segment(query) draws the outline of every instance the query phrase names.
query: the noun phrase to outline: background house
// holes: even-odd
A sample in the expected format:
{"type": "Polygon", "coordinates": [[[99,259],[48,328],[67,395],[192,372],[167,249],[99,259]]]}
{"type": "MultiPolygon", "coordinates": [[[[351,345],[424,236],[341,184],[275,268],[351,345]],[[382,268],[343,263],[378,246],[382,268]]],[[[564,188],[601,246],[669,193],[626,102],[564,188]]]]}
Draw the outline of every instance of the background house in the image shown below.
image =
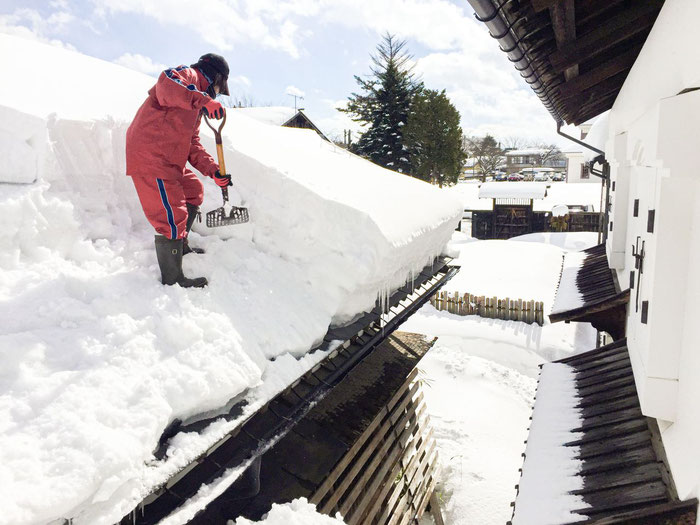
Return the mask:
{"type": "Polygon", "coordinates": [[[542,159],[547,156],[549,150],[540,148],[528,148],[530,149],[511,150],[505,152],[506,162],[506,170],[508,174],[515,173],[527,168],[536,168],[541,167],[550,168],[554,168],[559,171],[564,172],[566,168],[566,159],[562,157],[558,156],[547,158],[542,163],[542,159]]]}

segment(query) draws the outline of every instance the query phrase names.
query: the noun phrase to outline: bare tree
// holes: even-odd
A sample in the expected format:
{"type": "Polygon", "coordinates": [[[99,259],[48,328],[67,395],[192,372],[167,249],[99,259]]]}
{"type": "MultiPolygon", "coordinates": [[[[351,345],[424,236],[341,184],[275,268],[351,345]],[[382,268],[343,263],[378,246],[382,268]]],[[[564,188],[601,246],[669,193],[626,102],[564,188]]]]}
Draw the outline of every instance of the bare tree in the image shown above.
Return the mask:
{"type": "Polygon", "coordinates": [[[540,150],[540,151],[537,155],[538,166],[544,166],[548,162],[554,162],[552,161],[562,160],[564,156],[559,147],[553,144],[547,144],[541,143],[536,145],[536,148],[540,150]]]}
{"type": "Polygon", "coordinates": [[[488,134],[483,137],[469,137],[465,139],[465,148],[470,157],[475,159],[480,168],[482,182],[485,181],[486,176],[492,175],[503,162],[503,157],[504,151],[494,137],[488,134]]]}
{"type": "Polygon", "coordinates": [[[528,144],[528,140],[520,136],[513,135],[503,138],[501,142],[502,146],[507,150],[513,150],[524,149],[528,144]]]}

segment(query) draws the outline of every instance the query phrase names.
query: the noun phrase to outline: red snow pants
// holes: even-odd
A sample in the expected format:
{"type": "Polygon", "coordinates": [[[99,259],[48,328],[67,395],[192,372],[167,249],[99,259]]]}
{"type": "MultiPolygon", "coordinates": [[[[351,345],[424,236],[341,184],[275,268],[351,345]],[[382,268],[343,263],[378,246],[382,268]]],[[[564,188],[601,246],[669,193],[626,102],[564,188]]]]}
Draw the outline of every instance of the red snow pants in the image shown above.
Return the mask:
{"type": "Polygon", "coordinates": [[[200,206],[203,201],[203,184],[191,170],[185,169],[179,179],[168,180],[151,177],[131,176],[144,212],[147,219],[158,233],[170,239],[180,239],[186,237],[187,211],[186,204],[200,206]]]}

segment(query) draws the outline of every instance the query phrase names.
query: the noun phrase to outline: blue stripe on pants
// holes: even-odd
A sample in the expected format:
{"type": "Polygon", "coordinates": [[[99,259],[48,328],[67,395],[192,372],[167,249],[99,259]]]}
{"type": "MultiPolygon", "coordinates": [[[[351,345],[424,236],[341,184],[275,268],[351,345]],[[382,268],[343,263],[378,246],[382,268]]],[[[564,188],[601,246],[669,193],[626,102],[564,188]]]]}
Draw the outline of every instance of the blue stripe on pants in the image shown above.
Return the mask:
{"type": "Polygon", "coordinates": [[[168,200],[164,185],[162,179],[157,178],[157,182],[160,194],[167,216],[168,220],[171,230],[171,239],[177,239],[177,228],[174,222],[174,217],[172,209],[168,200]]]}

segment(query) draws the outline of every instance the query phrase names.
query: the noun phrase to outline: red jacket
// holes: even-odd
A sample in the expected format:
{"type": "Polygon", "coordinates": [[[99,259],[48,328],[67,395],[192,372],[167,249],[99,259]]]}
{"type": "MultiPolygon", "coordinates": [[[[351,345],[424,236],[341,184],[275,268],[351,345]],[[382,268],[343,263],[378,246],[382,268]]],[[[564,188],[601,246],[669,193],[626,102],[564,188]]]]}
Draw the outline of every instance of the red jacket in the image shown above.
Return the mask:
{"type": "Polygon", "coordinates": [[[210,83],[201,72],[188,66],[180,66],[162,72],[156,83],[148,92],[148,97],[137,112],[126,133],[126,173],[131,176],[142,176],[171,180],[180,178],[188,160],[198,170],[205,175],[212,176],[218,169],[218,165],[202,146],[199,138],[200,110],[212,98],[204,91],[210,83]]]}

